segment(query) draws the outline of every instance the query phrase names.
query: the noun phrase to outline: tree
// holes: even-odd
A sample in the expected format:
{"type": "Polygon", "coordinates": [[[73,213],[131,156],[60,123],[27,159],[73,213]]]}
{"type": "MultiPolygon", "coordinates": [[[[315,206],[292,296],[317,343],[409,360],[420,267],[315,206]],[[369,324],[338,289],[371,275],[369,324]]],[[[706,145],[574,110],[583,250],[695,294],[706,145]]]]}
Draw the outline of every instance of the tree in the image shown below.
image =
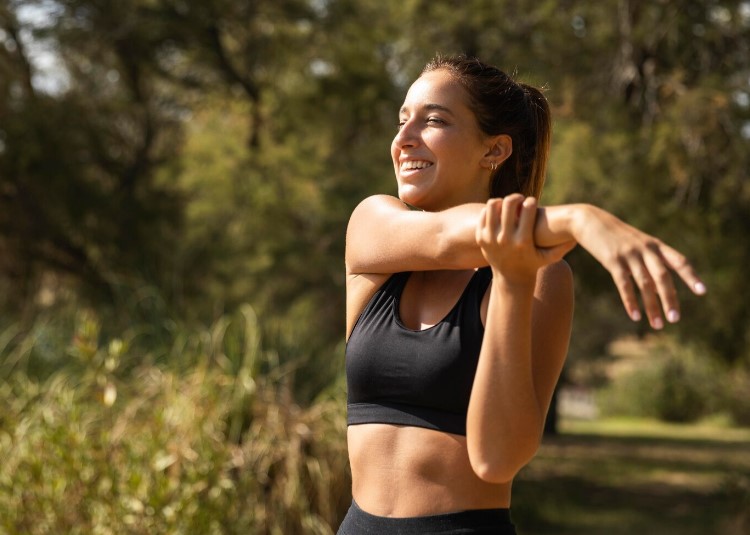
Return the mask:
{"type": "MultiPolygon", "coordinates": [[[[0,259],[7,308],[33,313],[42,275],[53,273],[97,306],[110,307],[123,324],[139,318],[154,326],[171,319],[204,323],[249,301],[263,318],[267,340],[295,359],[311,358],[307,371],[327,368],[313,363],[333,362],[310,389],[310,395],[342,366],[329,357],[342,338],[344,232],[348,215],[359,200],[375,192],[395,192],[388,152],[398,106],[410,82],[434,52],[475,54],[547,89],[555,120],[552,159],[544,202],[595,202],[685,250],[705,272],[710,291],[704,305],[686,296],[681,334],[701,341],[728,360],[747,358],[748,313],[735,295],[747,289],[742,270],[749,252],[742,246],[747,218],[749,3],[737,1],[682,2],[474,0],[460,2],[309,0],[130,0],[114,4],[100,0],[6,1],[0,10],[0,259]],[[42,44],[55,52],[62,83],[53,91],[41,86],[32,48],[42,44]],[[47,14],[45,21],[24,16],[24,8],[47,14]]],[[[624,316],[607,274],[583,253],[570,255],[580,283],[572,357],[600,354],[607,342],[622,332],[641,332],[624,316]]]]}
{"type": "Polygon", "coordinates": [[[44,270],[54,270],[82,283],[79,287],[96,299],[115,300],[119,287],[130,278],[157,284],[169,254],[163,243],[169,243],[179,224],[179,195],[156,182],[156,170],[171,159],[180,140],[173,99],[168,98],[156,80],[149,77],[153,51],[145,45],[126,13],[96,5],[54,4],[54,20],[46,24],[19,23],[20,4],[12,3],[3,9],[1,23],[14,54],[4,62],[8,76],[7,90],[0,106],[5,142],[0,159],[0,173],[2,184],[0,232],[5,271],[16,291],[12,305],[23,307],[33,303],[35,283],[44,270]],[[69,75],[69,89],[56,95],[41,90],[34,81],[35,68],[27,52],[30,42],[53,41],[69,75]]]}

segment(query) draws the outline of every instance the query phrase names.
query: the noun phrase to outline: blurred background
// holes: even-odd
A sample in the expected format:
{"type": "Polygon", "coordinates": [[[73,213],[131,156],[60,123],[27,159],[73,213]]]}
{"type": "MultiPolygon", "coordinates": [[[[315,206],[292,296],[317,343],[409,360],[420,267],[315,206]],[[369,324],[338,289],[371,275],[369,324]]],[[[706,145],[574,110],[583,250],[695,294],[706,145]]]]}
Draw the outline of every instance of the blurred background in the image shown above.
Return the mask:
{"type": "Polygon", "coordinates": [[[521,534],[750,533],[750,276],[750,165],[750,2],[725,0],[452,0],[0,0],[0,520],[1,534],[54,534],[333,534],[351,499],[345,440],[343,231],[352,208],[370,193],[396,193],[388,149],[403,95],[424,64],[437,52],[473,54],[546,89],[554,114],[553,149],[544,203],[591,202],[662,238],[689,256],[710,289],[703,299],[680,287],[684,320],[657,333],[627,319],[609,275],[580,249],[568,256],[576,275],[577,306],[572,345],[540,455],[519,476],[514,488],[514,518],[521,534]]]}

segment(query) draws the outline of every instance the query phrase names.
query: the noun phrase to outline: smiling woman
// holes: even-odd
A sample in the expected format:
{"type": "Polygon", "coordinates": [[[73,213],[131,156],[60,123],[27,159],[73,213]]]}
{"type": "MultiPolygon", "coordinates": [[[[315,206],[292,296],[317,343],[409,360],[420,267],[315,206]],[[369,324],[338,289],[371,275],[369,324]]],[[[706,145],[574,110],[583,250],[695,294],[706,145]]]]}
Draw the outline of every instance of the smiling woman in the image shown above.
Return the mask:
{"type": "MultiPolygon", "coordinates": [[[[412,86],[400,111],[399,130],[392,143],[391,152],[399,187],[399,196],[403,202],[426,210],[437,211],[457,204],[472,202],[485,202],[487,194],[487,179],[485,170],[481,165],[486,150],[482,134],[470,109],[463,89],[453,82],[451,75],[447,71],[439,70],[426,73],[412,86]],[[475,164],[471,169],[467,169],[464,162],[467,158],[475,164]]],[[[506,143],[497,147],[510,149],[506,143]]]]}
{"type": "Polygon", "coordinates": [[[675,270],[697,294],[706,290],[682,254],[599,209],[586,204],[541,208],[536,204],[545,176],[550,134],[549,108],[540,90],[518,83],[499,70],[474,59],[459,57],[433,59],[409,90],[399,113],[399,128],[391,147],[399,198],[378,195],[364,200],[352,214],[346,235],[347,315],[348,445],[352,475],[353,503],[340,529],[340,535],[407,533],[516,533],[509,517],[512,478],[536,453],[550,400],[567,352],[573,309],[572,274],[562,257],[579,242],[611,271],[630,317],[640,319],[636,288],[640,291],[649,321],[657,329],[664,326],[662,310],[668,321],[678,321],[679,310],[669,269],[675,270]]]}

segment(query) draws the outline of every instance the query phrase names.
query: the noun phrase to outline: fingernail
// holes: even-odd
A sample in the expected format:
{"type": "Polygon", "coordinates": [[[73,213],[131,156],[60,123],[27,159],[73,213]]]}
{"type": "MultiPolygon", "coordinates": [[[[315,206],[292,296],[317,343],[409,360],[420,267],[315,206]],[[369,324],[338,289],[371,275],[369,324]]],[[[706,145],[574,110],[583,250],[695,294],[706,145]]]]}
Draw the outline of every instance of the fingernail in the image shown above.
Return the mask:
{"type": "Polygon", "coordinates": [[[706,289],[705,285],[701,282],[696,282],[693,287],[696,294],[702,295],[706,293],[706,289]]]}
{"type": "Polygon", "coordinates": [[[636,310],[632,311],[631,310],[630,316],[633,321],[637,321],[636,322],[641,320],[641,315],[640,311],[636,310]]]}
{"type": "Polygon", "coordinates": [[[652,321],[652,327],[657,330],[661,330],[664,326],[663,321],[659,316],[652,321]]]}
{"type": "Polygon", "coordinates": [[[676,310],[673,309],[668,311],[667,315],[667,319],[670,323],[674,323],[678,322],[680,318],[680,313],[676,310]]]}

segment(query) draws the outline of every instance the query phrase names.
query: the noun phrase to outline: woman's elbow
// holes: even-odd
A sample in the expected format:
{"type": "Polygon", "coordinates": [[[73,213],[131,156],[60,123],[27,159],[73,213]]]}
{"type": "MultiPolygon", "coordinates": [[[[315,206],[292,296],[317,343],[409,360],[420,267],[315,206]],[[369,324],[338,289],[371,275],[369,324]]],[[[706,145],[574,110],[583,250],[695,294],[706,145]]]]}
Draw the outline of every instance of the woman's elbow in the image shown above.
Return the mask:
{"type": "Polygon", "coordinates": [[[511,467],[493,463],[486,463],[472,462],[472,467],[474,472],[478,478],[487,483],[498,484],[506,483],[512,481],[520,468],[511,467]]]}
{"type": "Polygon", "coordinates": [[[502,448],[494,448],[491,452],[472,454],[470,451],[469,459],[473,470],[478,477],[485,482],[497,484],[506,483],[514,479],[517,474],[535,455],[539,446],[539,440],[523,445],[519,443],[503,452],[502,448]]]}

